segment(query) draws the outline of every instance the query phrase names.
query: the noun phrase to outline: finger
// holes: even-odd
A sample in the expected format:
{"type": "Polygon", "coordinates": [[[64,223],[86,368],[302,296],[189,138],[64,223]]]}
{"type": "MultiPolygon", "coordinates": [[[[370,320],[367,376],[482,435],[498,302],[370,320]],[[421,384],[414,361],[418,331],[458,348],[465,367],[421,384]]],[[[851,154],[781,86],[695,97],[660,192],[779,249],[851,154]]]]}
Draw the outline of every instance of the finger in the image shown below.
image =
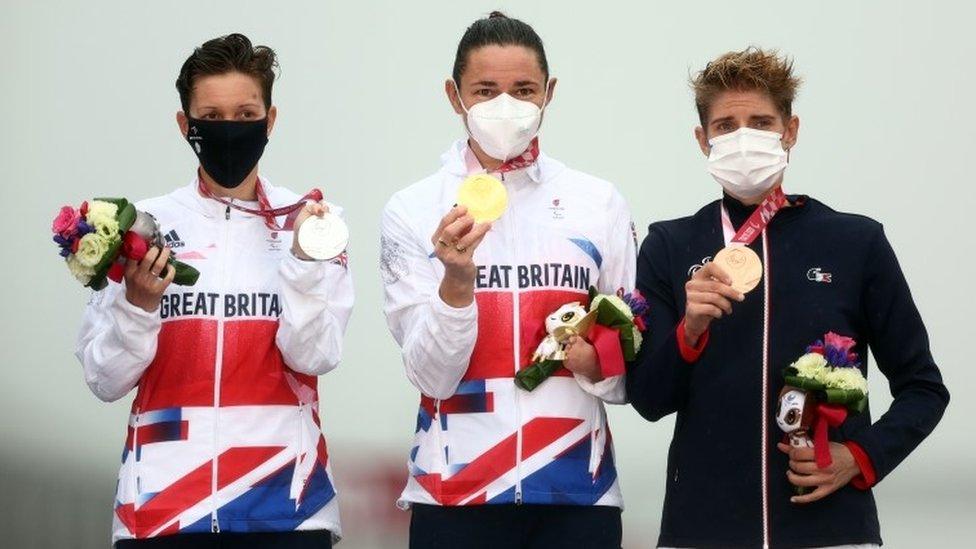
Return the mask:
{"type": "Polygon", "coordinates": [[[824,484],[826,485],[820,485],[817,489],[810,493],[799,496],[795,496],[791,497],[791,502],[798,504],[805,504],[817,501],[825,497],[834,491],[834,487],[824,484]]]}
{"type": "Polygon", "coordinates": [[[827,476],[819,474],[811,475],[801,475],[796,473],[791,470],[787,470],[787,476],[790,482],[795,486],[810,487],[820,486],[824,484],[828,484],[830,479],[827,476]]]}
{"type": "Polygon", "coordinates": [[[793,447],[790,452],[790,460],[799,462],[802,461],[815,461],[815,453],[813,448],[803,447],[793,447]]]}
{"type": "Polygon", "coordinates": [[[732,314],[732,305],[730,301],[724,297],[722,295],[710,292],[693,292],[688,295],[688,300],[697,303],[707,303],[715,306],[721,309],[726,314],[732,314]]]}
{"type": "Polygon", "coordinates": [[[716,306],[710,304],[690,303],[688,309],[688,310],[692,315],[703,316],[707,316],[716,319],[721,319],[724,313],[716,306]]]}
{"type": "Polygon", "coordinates": [[[473,251],[478,248],[478,247],[484,239],[491,228],[491,224],[484,224],[484,229],[482,233],[474,240],[468,244],[466,246],[467,251],[473,254],[473,251]]]}
{"type": "Polygon", "coordinates": [[[457,247],[471,249],[475,247],[491,228],[491,224],[481,224],[475,223],[469,232],[458,240],[457,247]]]}
{"type": "Polygon", "coordinates": [[[686,284],[686,291],[693,291],[714,293],[719,294],[731,300],[743,302],[745,295],[725,283],[709,280],[693,280],[686,284]]]}
{"type": "Polygon", "coordinates": [[[789,465],[790,469],[796,473],[802,475],[813,475],[823,472],[814,461],[794,461],[790,460],[789,465]]]}
{"type": "Polygon", "coordinates": [[[169,258],[171,254],[171,249],[168,247],[164,247],[151,268],[152,275],[159,277],[164,270],[168,262],[169,258]]]}
{"type": "Polygon", "coordinates": [[[708,262],[692,276],[693,278],[699,280],[706,280],[715,279],[729,285],[732,283],[732,280],[725,270],[717,264],[713,262],[708,262]]]}
{"type": "Polygon", "coordinates": [[[144,273],[149,273],[155,261],[158,257],[161,251],[159,247],[153,246],[148,250],[146,254],[140,262],[139,266],[139,270],[144,273]]]}
{"type": "Polygon", "coordinates": [[[311,215],[321,217],[326,213],[326,209],[321,203],[317,202],[310,202],[306,207],[306,211],[311,215]]]}
{"type": "Polygon", "coordinates": [[[464,236],[473,227],[474,223],[473,217],[466,215],[460,217],[445,227],[441,234],[440,238],[451,245],[455,245],[463,235],[464,236]]]}
{"type": "Polygon", "coordinates": [[[434,233],[433,239],[436,240],[446,227],[467,213],[467,208],[463,206],[459,206],[455,205],[441,220],[437,228],[434,233]]]}
{"type": "Polygon", "coordinates": [[[126,279],[131,279],[135,275],[138,270],[139,263],[135,260],[131,258],[127,258],[125,264],[125,273],[124,275],[126,279]]]}
{"type": "Polygon", "coordinates": [[[175,267],[170,264],[166,264],[166,271],[164,277],[155,282],[155,291],[160,294],[167,288],[174,279],[176,274],[175,267]]]}
{"type": "Polygon", "coordinates": [[[787,444],[782,442],[778,442],[780,443],[777,443],[777,448],[782,452],[785,454],[789,455],[791,447],[787,444]]]}

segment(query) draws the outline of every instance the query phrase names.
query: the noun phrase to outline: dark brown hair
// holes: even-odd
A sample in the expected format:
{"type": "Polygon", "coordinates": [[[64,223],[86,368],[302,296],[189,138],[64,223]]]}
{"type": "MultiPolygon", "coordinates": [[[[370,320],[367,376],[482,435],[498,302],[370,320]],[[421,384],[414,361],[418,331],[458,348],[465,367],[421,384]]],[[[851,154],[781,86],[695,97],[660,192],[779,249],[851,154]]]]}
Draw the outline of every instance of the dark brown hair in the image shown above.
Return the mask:
{"type": "Polygon", "coordinates": [[[766,51],[756,47],[750,47],[742,51],[725,53],[705,66],[690,82],[695,94],[695,101],[701,124],[706,126],[709,108],[717,95],[728,90],[746,91],[757,90],[767,93],[785,119],[792,115],[792,103],[802,79],[793,75],[793,61],[785,56],[781,56],[774,50],[766,51]]]}
{"type": "Polygon", "coordinates": [[[548,80],[549,70],[546,56],[542,40],[531,26],[517,19],[511,18],[498,11],[493,11],[486,17],[476,21],[467,28],[458,45],[452,75],[456,84],[460,87],[460,78],[466,67],[470,51],[489,45],[498,45],[503,46],[514,45],[526,47],[536,53],[540,67],[548,80]]]}
{"type": "Polygon", "coordinates": [[[209,40],[194,50],[184,63],[176,81],[176,86],[184,112],[189,113],[190,97],[197,77],[223,74],[233,72],[239,72],[255,78],[260,84],[266,109],[272,105],[272,88],[276,75],[278,64],[275,52],[267,46],[253,46],[250,40],[242,34],[235,33],[209,40]]]}

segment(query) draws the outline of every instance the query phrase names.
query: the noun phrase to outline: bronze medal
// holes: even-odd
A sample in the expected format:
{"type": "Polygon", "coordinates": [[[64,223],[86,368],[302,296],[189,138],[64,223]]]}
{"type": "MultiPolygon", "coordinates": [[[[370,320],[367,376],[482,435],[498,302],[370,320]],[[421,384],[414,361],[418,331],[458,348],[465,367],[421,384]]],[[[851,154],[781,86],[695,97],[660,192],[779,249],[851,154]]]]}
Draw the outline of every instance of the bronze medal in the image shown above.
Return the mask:
{"type": "Polygon", "coordinates": [[[763,267],[761,259],[751,248],[743,245],[731,245],[722,249],[713,259],[729,276],[732,280],[732,288],[744,294],[748,293],[756,287],[762,279],[763,267]]]}

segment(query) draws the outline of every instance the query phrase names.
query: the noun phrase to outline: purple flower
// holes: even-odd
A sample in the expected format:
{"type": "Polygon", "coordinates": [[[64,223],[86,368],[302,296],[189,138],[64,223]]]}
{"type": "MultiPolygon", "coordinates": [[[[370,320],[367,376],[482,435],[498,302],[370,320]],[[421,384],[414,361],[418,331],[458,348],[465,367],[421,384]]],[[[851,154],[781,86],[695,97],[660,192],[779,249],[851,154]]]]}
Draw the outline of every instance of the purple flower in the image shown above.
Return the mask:
{"type": "Polygon", "coordinates": [[[83,220],[79,220],[77,224],[78,235],[80,239],[80,237],[92,232],[94,232],[94,228],[83,220]]]}
{"type": "Polygon", "coordinates": [[[645,299],[639,290],[635,290],[631,293],[624,294],[621,298],[630,308],[634,316],[643,318],[647,315],[649,307],[645,299]]]}

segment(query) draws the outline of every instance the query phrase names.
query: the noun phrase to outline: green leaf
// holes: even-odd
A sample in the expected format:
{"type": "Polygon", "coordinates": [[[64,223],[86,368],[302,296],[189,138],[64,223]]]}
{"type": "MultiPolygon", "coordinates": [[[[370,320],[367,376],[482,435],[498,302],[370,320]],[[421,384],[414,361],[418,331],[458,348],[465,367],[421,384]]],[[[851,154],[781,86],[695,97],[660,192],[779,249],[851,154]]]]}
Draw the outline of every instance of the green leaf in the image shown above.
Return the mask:
{"type": "Polygon", "coordinates": [[[556,370],[562,366],[562,361],[552,360],[545,360],[545,361],[534,363],[528,367],[521,370],[515,375],[514,381],[517,386],[527,391],[531,391],[552,375],[556,370]]]}
{"type": "Polygon", "coordinates": [[[122,207],[120,208],[117,217],[120,232],[123,234],[129,230],[133,225],[137,215],[137,211],[132,204],[127,203],[122,207]]]}
{"type": "Polygon", "coordinates": [[[175,260],[169,260],[175,271],[173,282],[178,285],[185,286],[193,286],[197,281],[200,274],[197,269],[185,263],[175,260]]]}

